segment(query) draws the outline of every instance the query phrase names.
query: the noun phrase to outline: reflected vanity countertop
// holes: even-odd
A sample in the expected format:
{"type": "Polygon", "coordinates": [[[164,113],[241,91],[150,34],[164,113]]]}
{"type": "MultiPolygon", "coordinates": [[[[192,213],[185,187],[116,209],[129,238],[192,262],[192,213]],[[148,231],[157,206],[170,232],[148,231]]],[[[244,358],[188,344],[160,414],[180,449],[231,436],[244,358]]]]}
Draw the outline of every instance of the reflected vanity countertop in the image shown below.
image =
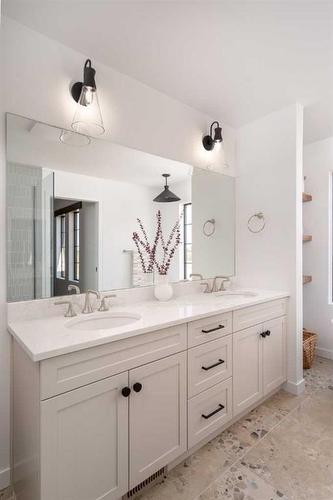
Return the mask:
{"type": "Polygon", "coordinates": [[[277,299],[289,297],[289,292],[253,290],[246,290],[251,293],[222,295],[198,293],[177,297],[167,302],[149,301],[133,303],[129,305],[118,306],[112,306],[108,312],[96,312],[89,315],[79,315],[75,318],[64,318],[54,306],[55,316],[35,319],[17,320],[9,323],[8,330],[27,353],[33,361],[39,361],[87,348],[100,345],[160,329],[200,319],[221,313],[227,312],[277,299]],[[113,315],[135,317],[140,318],[127,324],[110,328],[88,329],[84,328],[80,329],[75,329],[75,321],[82,320],[98,319],[104,316],[105,317],[113,315]]]}

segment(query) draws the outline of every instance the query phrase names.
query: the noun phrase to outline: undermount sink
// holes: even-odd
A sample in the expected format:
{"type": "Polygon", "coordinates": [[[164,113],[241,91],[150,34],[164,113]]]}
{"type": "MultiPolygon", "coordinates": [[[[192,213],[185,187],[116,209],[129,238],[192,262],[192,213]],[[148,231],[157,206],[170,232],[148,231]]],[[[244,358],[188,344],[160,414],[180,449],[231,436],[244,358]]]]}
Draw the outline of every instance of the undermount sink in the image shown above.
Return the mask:
{"type": "Polygon", "coordinates": [[[107,314],[101,313],[100,316],[95,315],[90,317],[82,317],[71,320],[66,324],[66,327],[75,330],[83,330],[87,331],[94,330],[106,330],[128,325],[141,319],[141,316],[137,314],[127,313],[111,313],[107,314]]]}
{"type": "Polygon", "coordinates": [[[252,291],[241,291],[233,290],[235,291],[229,290],[231,291],[226,290],[228,291],[222,291],[214,293],[215,297],[235,298],[244,298],[253,297],[257,296],[257,293],[252,291]]]}

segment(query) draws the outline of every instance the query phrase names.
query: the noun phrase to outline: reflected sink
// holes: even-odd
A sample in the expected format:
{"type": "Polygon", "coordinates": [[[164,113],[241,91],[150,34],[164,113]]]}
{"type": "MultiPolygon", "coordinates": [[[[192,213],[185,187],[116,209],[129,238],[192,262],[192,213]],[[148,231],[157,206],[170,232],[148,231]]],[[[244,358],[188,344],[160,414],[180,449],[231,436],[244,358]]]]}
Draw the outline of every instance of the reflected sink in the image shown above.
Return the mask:
{"type": "Polygon", "coordinates": [[[100,316],[95,315],[82,318],[82,317],[73,319],[66,323],[65,327],[75,330],[83,330],[87,331],[94,330],[106,330],[128,325],[141,319],[141,316],[138,314],[126,313],[107,313],[109,314],[100,313],[100,316]]]}
{"type": "Polygon", "coordinates": [[[257,293],[252,291],[236,291],[238,290],[232,291],[233,290],[229,291],[222,291],[214,293],[215,297],[232,298],[246,298],[253,297],[257,296],[257,293]]]}

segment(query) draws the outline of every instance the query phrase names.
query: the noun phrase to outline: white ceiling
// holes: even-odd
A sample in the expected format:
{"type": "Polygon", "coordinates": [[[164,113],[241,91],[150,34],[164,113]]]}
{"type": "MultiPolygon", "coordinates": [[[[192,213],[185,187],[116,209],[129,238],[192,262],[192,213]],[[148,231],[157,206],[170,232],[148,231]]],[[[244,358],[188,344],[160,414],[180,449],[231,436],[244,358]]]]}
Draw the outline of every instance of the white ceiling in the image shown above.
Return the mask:
{"type": "Polygon", "coordinates": [[[8,160],[15,163],[43,167],[52,170],[61,170],[79,174],[137,184],[149,187],[162,187],[165,181],[162,177],[163,172],[171,175],[169,185],[191,178],[192,167],[186,164],[122,146],[105,140],[92,139],[90,144],[82,147],[65,144],[60,141],[61,129],[25,118],[8,114],[7,119],[7,152],[8,160]]]}
{"type": "MultiPolygon", "coordinates": [[[[333,87],[333,2],[297,0],[261,1],[176,1],[150,1],[48,0],[5,0],[4,13],[20,22],[85,54],[149,85],[235,127],[239,126],[296,101],[316,107],[314,103],[323,100],[333,87]]],[[[305,133],[309,140],[324,132],[321,122],[319,129],[305,133]]],[[[318,104],[324,123],[330,120],[326,107],[318,104]]]]}

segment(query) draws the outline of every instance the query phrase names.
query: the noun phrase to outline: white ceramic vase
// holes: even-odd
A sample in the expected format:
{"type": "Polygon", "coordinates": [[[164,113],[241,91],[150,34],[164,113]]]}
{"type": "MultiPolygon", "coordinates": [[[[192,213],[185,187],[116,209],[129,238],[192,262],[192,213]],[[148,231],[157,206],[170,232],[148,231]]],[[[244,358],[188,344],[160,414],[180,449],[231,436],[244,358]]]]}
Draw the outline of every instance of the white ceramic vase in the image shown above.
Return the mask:
{"type": "Polygon", "coordinates": [[[163,275],[157,274],[156,277],[156,283],[154,289],[154,294],[156,299],[160,301],[167,301],[171,299],[173,295],[173,290],[172,286],[169,282],[168,277],[167,275],[163,275]]]}

